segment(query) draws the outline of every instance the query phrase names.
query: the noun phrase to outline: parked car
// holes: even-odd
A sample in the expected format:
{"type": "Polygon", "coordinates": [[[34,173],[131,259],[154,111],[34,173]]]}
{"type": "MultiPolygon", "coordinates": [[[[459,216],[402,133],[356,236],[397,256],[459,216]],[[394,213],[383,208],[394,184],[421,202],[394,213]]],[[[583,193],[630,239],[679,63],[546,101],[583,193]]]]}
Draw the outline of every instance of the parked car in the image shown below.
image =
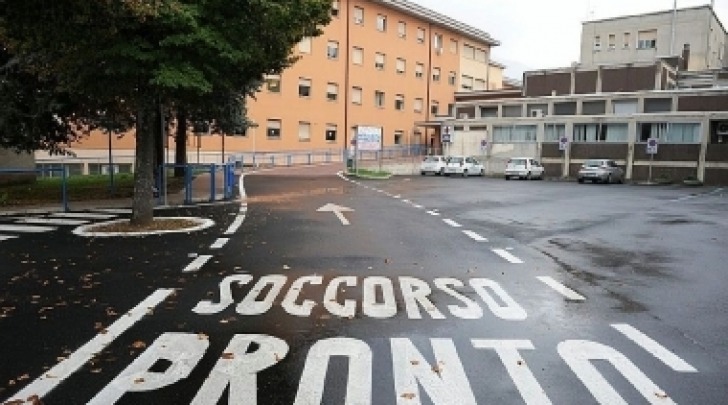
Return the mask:
{"type": "Polygon", "coordinates": [[[448,158],[444,171],[445,176],[448,176],[452,174],[458,174],[464,177],[471,175],[475,175],[484,176],[484,165],[473,157],[457,156],[453,156],[448,158]]]}
{"type": "Polygon", "coordinates": [[[544,172],[544,168],[536,159],[525,157],[518,158],[512,158],[508,160],[504,173],[506,180],[510,180],[513,177],[530,180],[531,179],[543,179],[544,172]]]}
{"type": "Polygon", "coordinates": [[[428,173],[432,173],[436,175],[440,175],[444,174],[444,169],[446,165],[446,157],[439,155],[431,155],[424,158],[420,165],[420,171],[421,175],[425,175],[428,173]]]}
{"type": "Polygon", "coordinates": [[[578,182],[583,183],[588,180],[594,183],[598,182],[607,183],[622,183],[624,180],[624,172],[617,164],[614,160],[606,159],[589,159],[584,162],[578,173],[578,182]]]}

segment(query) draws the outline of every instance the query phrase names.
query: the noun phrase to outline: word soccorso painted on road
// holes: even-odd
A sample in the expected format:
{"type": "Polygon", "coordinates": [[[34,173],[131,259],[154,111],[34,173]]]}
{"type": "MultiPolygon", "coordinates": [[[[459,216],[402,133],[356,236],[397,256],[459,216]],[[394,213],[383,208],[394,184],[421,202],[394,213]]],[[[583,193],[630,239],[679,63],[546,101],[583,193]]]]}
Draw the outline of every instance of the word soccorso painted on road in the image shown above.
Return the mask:
{"type": "MultiPolygon", "coordinates": [[[[480,373],[467,374],[453,340],[445,338],[430,338],[430,348],[418,348],[409,338],[390,338],[389,342],[396,399],[387,399],[385,403],[420,404],[423,390],[434,404],[477,404],[471,382],[480,373]],[[435,365],[430,364],[421,350],[434,353],[435,365]]],[[[445,319],[449,316],[469,320],[484,318],[484,307],[495,317],[510,321],[524,321],[527,317],[526,311],[494,280],[473,277],[465,282],[452,278],[437,278],[431,283],[412,277],[397,277],[400,292],[407,318],[422,319],[425,313],[430,319],[445,319]],[[448,305],[446,311],[438,308],[429,297],[436,290],[452,297],[459,305],[448,305]],[[467,286],[471,287],[484,306],[458,290],[467,286]]],[[[191,403],[196,404],[216,404],[227,394],[229,404],[257,404],[258,373],[273,367],[287,356],[290,347],[283,339],[263,334],[238,334],[231,339],[191,403]]],[[[108,385],[91,400],[89,404],[108,404],[116,402],[126,393],[153,391],[188,378],[209,348],[209,340],[192,333],[164,333],[108,385]],[[171,365],[163,372],[153,371],[160,360],[171,365]]],[[[346,358],[348,363],[346,404],[373,404],[373,381],[372,376],[374,352],[366,342],[355,338],[337,337],[317,341],[309,349],[295,398],[295,405],[322,403],[329,361],[334,357],[346,358]]],[[[307,286],[324,285],[322,276],[306,276],[292,280],[286,292],[282,292],[290,279],[283,275],[267,275],[258,279],[243,299],[236,304],[232,295],[232,286],[251,284],[255,279],[249,275],[235,275],[226,278],[219,284],[219,301],[202,300],[192,310],[199,315],[219,314],[234,305],[236,313],[246,316],[262,315],[270,311],[277,299],[288,314],[300,317],[310,316],[317,302],[301,297],[307,286]]],[[[554,349],[600,404],[621,404],[626,402],[593,365],[594,360],[607,361],[650,403],[671,404],[672,400],[624,355],[612,347],[588,340],[565,340],[554,349]]],[[[332,316],[352,319],[358,313],[371,318],[392,318],[398,313],[395,284],[391,278],[342,276],[330,279],[319,301],[332,316]],[[362,302],[342,296],[357,288],[362,302]]],[[[550,399],[522,357],[522,352],[536,349],[531,341],[514,339],[500,340],[472,338],[469,349],[495,352],[526,404],[551,404],[550,399]]],[[[676,371],[695,372],[694,368],[630,325],[611,325],[676,371]]]]}

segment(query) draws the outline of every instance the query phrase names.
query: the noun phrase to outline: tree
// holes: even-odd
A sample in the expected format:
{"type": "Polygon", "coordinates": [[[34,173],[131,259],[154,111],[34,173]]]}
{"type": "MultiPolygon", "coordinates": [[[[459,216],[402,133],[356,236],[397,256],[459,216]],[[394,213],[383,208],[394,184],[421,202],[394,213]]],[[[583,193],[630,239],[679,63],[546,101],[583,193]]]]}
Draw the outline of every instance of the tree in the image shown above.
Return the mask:
{"type": "MultiPolygon", "coordinates": [[[[242,100],[261,79],[263,74],[280,72],[295,61],[291,56],[292,47],[303,38],[320,34],[320,27],[330,22],[330,0],[53,0],[3,1],[0,12],[0,41],[8,53],[18,58],[17,71],[8,71],[16,82],[15,75],[27,75],[43,84],[53,100],[68,98],[70,102],[62,105],[70,111],[62,115],[52,111],[53,102],[40,103],[39,108],[54,121],[69,125],[91,121],[106,106],[112,105],[121,113],[135,117],[136,141],[135,182],[132,222],[141,226],[153,220],[152,194],[155,126],[160,125],[157,114],[163,104],[185,106],[191,117],[198,113],[208,119],[223,122],[220,108],[213,108],[219,94],[226,100],[242,100]]],[[[3,126],[0,130],[4,133],[10,128],[3,126]]],[[[62,136],[69,131],[56,130],[62,136]]]]}

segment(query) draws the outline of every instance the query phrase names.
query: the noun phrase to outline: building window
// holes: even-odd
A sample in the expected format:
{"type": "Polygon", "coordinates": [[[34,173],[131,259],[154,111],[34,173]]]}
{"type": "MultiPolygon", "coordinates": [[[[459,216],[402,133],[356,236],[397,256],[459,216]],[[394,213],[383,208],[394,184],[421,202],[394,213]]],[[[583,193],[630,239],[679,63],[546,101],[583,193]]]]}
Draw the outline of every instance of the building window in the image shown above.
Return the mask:
{"type": "Polygon", "coordinates": [[[375,91],[375,106],[381,108],[385,107],[385,93],[381,91],[375,91]]]}
{"type": "Polygon", "coordinates": [[[614,34],[609,34],[608,37],[608,50],[612,51],[616,49],[616,35],[614,34]]]}
{"type": "Polygon", "coordinates": [[[396,72],[399,74],[404,74],[406,71],[406,63],[405,59],[399,58],[397,58],[396,63],[396,72]]]}
{"type": "Polygon", "coordinates": [[[395,99],[395,109],[400,111],[404,110],[405,106],[405,104],[404,95],[398,94],[395,99]]]}
{"type": "Polygon", "coordinates": [[[277,119],[268,119],[267,122],[267,138],[272,139],[281,139],[281,120],[277,119]]]}
{"type": "Polygon", "coordinates": [[[338,58],[339,50],[339,43],[336,41],[329,41],[327,47],[327,57],[330,59],[336,59],[338,58]]]}
{"type": "Polygon", "coordinates": [[[455,86],[456,84],[456,80],[457,76],[456,72],[452,71],[450,71],[448,75],[448,84],[452,86],[455,86]]]}
{"type": "Polygon", "coordinates": [[[441,72],[439,67],[434,67],[433,70],[432,76],[432,80],[435,82],[440,82],[441,72]]]}
{"type": "Polygon", "coordinates": [[[311,79],[299,78],[299,87],[298,94],[299,92],[299,97],[310,97],[311,93],[311,79]]]}
{"type": "Polygon", "coordinates": [[[425,29],[418,27],[417,30],[417,42],[420,43],[424,43],[425,41],[425,29]]]}
{"type": "Polygon", "coordinates": [[[338,0],[333,0],[332,2],[331,15],[334,17],[338,17],[340,13],[340,1],[338,0]]]}
{"type": "Polygon", "coordinates": [[[700,130],[702,126],[698,123],[666,123],[638,123],[638,130],[639,142],[646,142],[650,138],[657,138],[660,143],[681,144],[695,144],[700,143],[701,135],[700,130]]]}
{"type": "Polygon", "coordinates": [[[454,54],[457,54],[458,50],[458,41],[454,39],[451,39],[450,42],[450,52],[454,54]]]}
{"type": "Polygon", "coordinates": [[[464,44],[463,49],[463,57],[467,59],[475,60],[475,49],[472,45],[464,44]]]}
{"type": "Polygon", "coordinates": [[[387,17],[381,14],[377,16],[377,30],[381,32],[386,32],[387,26],[387,17]]]}
{"type": "Polygon", "coordinates": [[[473,79],[471,76],[463,75],[461,81],[461,88],[464,90],[469,91],[473,89],[473,79]]]}
{"type": "Polygon", "coordinates": [[[304,37],[299,43],[298,47],[300,53],[309,54],[311,53],[311,49],[312,39],[311,37],[304,37]]]}
{"type": "Polygon", "coordinates": [[[432,101],[431,104],[431,114],[436,115],[439,113],[439,102],[437,101],[432,101]]]}
{"type": "Polygon", "coordinates": [[[385,66],[386,55],[382,53],[376,53],[375,58],[375,68],[378,70],[384,70],[385,66]]]}
{"type": "Polygon", "coordinates": [[[267,75],[265,79],[266,85],[267,90],[272,93],[280,93],[281,91],[281,79],[280,75],[267,75]]]}
{"type": "Polygon", "coordinates": [[[486,86],[485,81],[484,79],[475,79],[473,89],[476,91],[481,91],[486,90],[486,86]]]}
{"type": "Polygon", "coordinates": [[[629,32],[625,32],[623,35],[623,49],[629,49],[631,41],[631,35],[629,32]]]}
{"type": "Polygon", "coordinates": [[[362,88],[360,87],[353,87],[352,90],[352,103],[354,104],[361,105],[362,103],[362,88]]]}
{"type": "Polygon", "coordinates": [[[566,134],[566,126],[563,124],[545,124],[544,129],[544,142],[559,142],[566,134]]]}
{"type": "Polygon", "coordinates": [[[423,109],[423,99],[421,98],[416,98],[414,101],[414,112],[417,113],[421,113],[423,109]]]}
{"type": "Polygon", "coordinates": [[[336,141],[337,133],[337,125],[333,124],[327,124],[326,126],[325,137],[325,141],[330,142],[334,142],[336,141]]]}
{"type": "Polygon", "coordinates": [[[404,140],[404,132],[400,130],[398,130],[394,132],[394,144],[397,145],[402,145],[404,140]]]}
{"type": "Polygon", "coordinates": [[[363,63],[363,49],[358,47],[354,47],[353,49],[352,56],[352,62],[356,65],[362,65],[363,63]]]}
{"type": "Polygon", "coordinates": [[[475,60],[482,63],[487,63],[488,55],[487,51],[483,49],[476,48],[475,51],[475,60]]]}
{"type": "Polygon", "coordinates": [[[424,69],[424,65],[420,63],[417,63],[415,69],[415,76],[418,78],[422,78],[423,76],[424,69]]]}
{"type": "Polygon", "coordinates": [[[628,132],[628,124],[609,124],[578,124],[574,125],[573,142],[577,143],[580,142],[588,143],[595,142],[619,142],[617,143],[627,142],[628,132]]]}
{"type": "Polygon", "coordinates": [[[310,142],[310,134],[311,124],[307,122],[299,122],[298,134],[299,142],[310,142]]]}
{"type": "Polygon", "coordinates": [[[656,44],[657,30],[648,30],[646,31],[639,31],[638,36],[637,49],[656,49],[656,44]]]}
{"type": "Polygon", "coordinates": [[[507,126],[493,126],[493,143],[507,143],[530,142],[536,142],[537,125],[511,125],[507,126]]]}
{"type": "Polygon", "coordinates": [[[327,100],[330,101],[337,101],[338,97],[338,85],[335,83],[328,83],[327,86],[327,100]]]}
{"type": "Polygon", "coordinates": [[[406,36],[407,26],[405,22],[400,21],[398,24],[398,36],[401,38],[406,38],[406,36]]]}
{"type": "Polygon", "coordinates": [[[433,47],[438,54],[442,53],[443,47],[443,38],[442,34],[434,34],[433,37],[433,47]]]}
{"type": "Polygon", "coordinates": [[[354,22],[356,24],[362,25],[364,21],[364,9],[360,7],[355,6],[353,14],[354,22]]]}
{"type": "Polygon", "coordinates": [[[601,37],[598,35],[594,37],[594,50],[596,51],[600,51],[601,49],[601,37]]]}

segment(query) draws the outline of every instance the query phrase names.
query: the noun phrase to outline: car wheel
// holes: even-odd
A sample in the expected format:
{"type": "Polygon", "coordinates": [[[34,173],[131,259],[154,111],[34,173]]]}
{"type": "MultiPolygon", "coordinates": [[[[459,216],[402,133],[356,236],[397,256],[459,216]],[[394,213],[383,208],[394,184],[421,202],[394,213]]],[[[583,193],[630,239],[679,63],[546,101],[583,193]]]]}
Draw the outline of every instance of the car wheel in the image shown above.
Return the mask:
{"type": "Polygon", "coordinates": [[[582,184],[584,183],[584,179],[582,178],[578,178],[578,183],[582,184]]]}
{"type": "Polygon", "coordinates": [[[426,172],[425,171],[421,171],[421,175],[424,176],[426,175],[426,172]]]}
{"type": "Polygon", "coordinates": [[[467,169],[464,169],[462,175],[463,179],[464,178],[468,177],[468,173],[467,169]]]}
{"type": "Polygon", "coordinates": [[[531,180],[532,178],[531,172],[530,171],[526,174],[525,179],[527,180],[531,180]]]}
{"type": "Polygon", "coordinates": [[[510,176],[506,175],[504,176],[505,180],[511,180],[510,176]]]}
{"type": "Polygon", "coordinates": [[[612,178],[611,174],[609,175],[608,175],[606,180],[606,184],[612,184],[612,178]]]}
{"type": "Polygon", "coordinates": [[[485,173],[484,175],[484,169],[481,169],[480,172],[480,176],[483,177],[484,177],[485,173]]]}
{"type": "Polygon", "coordinates": [[[445,178],[446,177],[449,177],[451,175],[448,173],[444,173],[445,178]]]}
{"type": "Polygon", "coordinates": [[[440,171],[435,174],[439,175],[443,175],[444,173],[444,169],[442,168],[439,170],[440,171]]]}

